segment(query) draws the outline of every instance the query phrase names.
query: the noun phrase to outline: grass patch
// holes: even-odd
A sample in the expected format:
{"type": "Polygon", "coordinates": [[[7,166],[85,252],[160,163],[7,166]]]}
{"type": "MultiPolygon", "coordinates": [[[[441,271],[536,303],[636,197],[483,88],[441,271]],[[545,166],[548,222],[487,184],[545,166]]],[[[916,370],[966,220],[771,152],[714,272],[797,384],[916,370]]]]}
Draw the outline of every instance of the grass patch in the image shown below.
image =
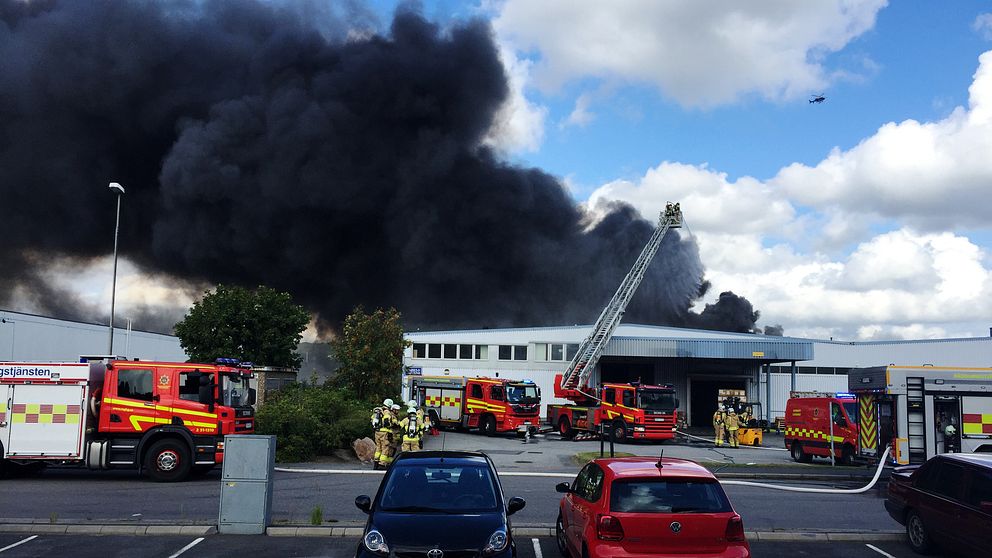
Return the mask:
{"type": "MultiPolygon", "coordinates": [[[[573,459],[577,464],[582,465],[594,459],[600,458],[601,456],[599,451],[589,451],[585,452],[580,452],[574,455],[573,459]]],[[[627,452],[614,452],[614,457],[630,457],[635,455],[627,452]]],[[[604,452],[605,457],[609,457],[609,452],[608,450],[604,452]]]]}

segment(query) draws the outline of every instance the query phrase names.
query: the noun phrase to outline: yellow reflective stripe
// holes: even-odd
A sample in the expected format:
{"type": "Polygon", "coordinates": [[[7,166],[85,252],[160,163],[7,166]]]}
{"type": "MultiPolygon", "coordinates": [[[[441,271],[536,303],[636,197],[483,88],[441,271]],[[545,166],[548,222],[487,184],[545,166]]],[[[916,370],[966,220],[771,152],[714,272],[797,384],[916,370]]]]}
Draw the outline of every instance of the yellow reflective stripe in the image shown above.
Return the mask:
{"type": "MultiPolygon", "coordinates": [[[[136,431],[142,431],[141,423],[162,424],[167,424],[171,423],[171,420],[167,418],[132,415],[129,418],[132,425],[136,431]]],[[[212,423],[190,422],[184,421],[184,426],[191,426],[207,428],[216,428],[216,424],[212,423]]]]}
{"type": "Polygon", "coordinates": [[[150,406],[129,401],[112,398],[106,398],[105,401],[110,404],[120,405],[126,407],[143,409],[144,410],[152,410],[180,414],[184,414],[209,418],[217,418],[217,414],[190,410],[175,407],[159,406],[161,405],[150,406]]]}

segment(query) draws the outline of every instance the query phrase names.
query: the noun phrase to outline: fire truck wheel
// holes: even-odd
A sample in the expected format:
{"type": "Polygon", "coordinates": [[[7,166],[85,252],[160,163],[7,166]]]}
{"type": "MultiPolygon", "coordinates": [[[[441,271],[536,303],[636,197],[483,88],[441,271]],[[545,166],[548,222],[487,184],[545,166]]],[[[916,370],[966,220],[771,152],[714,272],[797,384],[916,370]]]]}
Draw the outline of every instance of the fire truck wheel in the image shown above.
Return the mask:
{"type": "Polygon", "coordinates": [[[156,442],[146,452],[143,466],[147,471],[149,477],[158,482],[171,482],[184,480],[190,472],[192,467],[190,451],[181,441],[173,439],[164,439],[156,442]]]}
{"type": "Polygon", "coordinates": [[[624,442],[627,437],[627,429],[625,423],[622,421],[617,420],[611,425],[610,434],[613,442],[624,442]]]}
{"type": "Polygon", "coordinates": [[[807,454],[803,451],[802,446],[799,442],[794,441],[791,446],[791,456],[794,461],[802,463],[808,463],[812,461],[812,455],[807,454]]]}
{"type": "Polygon", "coordinates": [[[575,436],[575,432],[572,430],[570,422],[568,418],[563,416],[559,419],[558,424],[558,432],[562,438],[567,440],[571,439],[575,436]]]}
{"type": "Polygon", "coordinates": [[[934,549],[922,519],[915,510],[910,510],[907,515],[906,526],[907,534],[911,548],[916,552],[920,554],[928,554],[934,549]]]}
{"type": "Polygon", "coordinates": [[[488,415],[484,415],[480,421],[479,428],[481,433],[487,436],[494,436],[496,433],[496,421],[494,416],[488,415]]]}

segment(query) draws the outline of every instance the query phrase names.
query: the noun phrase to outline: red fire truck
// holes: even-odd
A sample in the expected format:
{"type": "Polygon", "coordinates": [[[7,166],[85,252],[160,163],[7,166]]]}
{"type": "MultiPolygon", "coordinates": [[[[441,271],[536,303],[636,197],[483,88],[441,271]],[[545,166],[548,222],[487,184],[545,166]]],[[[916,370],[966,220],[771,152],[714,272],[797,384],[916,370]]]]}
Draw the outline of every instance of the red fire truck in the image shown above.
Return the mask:
{"type": "Polygon", "coordinates": [[[556,397],[572,399],[576,403],[548,405],[547,420],[563,438],[571,439],[580,431],[601,432],[604,427],[613,440],[619,442],[628,439],[664,440],[675,438],[678,402],[672,385],[656,385],[605,383],[595,391],[599,401],[582,392],[560,389],[561,375],[556,378],[556,397]]]}
{"type": "Polygon", "coordinates": [[[231,359],[219,359],[217,364],[148,362],[107,359],[77,363],[0,362],[0,470],[19,466],[36,467],[51,463],[82,466],[91,469],[135,468],[157,481],[181,481],[192,473],[204,473],[223,461],[225,435],[254,433],[254,389],[249,388],[250,367],[231,359]]]}
{"type": "Polygon", "coordinates": [[[478,428],[479,432],[490,436],[500,432],[534,433],[538,432],[541,395],[540,388],[530,380],[519,381],[502,378],[476,378],[453,376],[423,376],[412,381],[413,398],[426,409],[433,424],[465,428],[478,428]]]}
{"type": "Polygon", "coordinates": [[[814,456],[833,458],[843,464],[850,464],[854,458],[858,442],[858,401],[853,394],[793,391],[786,405],[784,442],[793,459],[798,462],[809,463],[814,456]]]}

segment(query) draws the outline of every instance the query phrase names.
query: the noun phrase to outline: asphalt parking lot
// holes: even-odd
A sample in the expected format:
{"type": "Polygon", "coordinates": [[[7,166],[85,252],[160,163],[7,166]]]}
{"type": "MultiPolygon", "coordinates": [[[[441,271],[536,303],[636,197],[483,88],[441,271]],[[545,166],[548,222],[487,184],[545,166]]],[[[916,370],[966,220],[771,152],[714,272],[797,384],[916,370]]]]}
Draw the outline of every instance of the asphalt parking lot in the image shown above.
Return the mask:
{"type": "MultiPolygon", "coordinates": [[[[202,537],[178,536],[104,536],[44,535],[30,536],[0,532],[0,554],[4,558],[62,557],[71,556],[78,558],[131,558],[135,556],[154,558],[205,558],[249,555],[254,558],[275,557],[346,557],[354,555],[358,538],[306,537],[235,536],[211,535],[202,537]]],[[[762,542],[751,542],[752,554],[757,557],[815,556],[825,558],[909,558],[916,556],[904,542],[845,543],[837,542],[762,542]]],[[[559,556],[554,539],[549,537],[523,537],[516,540],[519,558],[550,558],[559,556]]]]}

